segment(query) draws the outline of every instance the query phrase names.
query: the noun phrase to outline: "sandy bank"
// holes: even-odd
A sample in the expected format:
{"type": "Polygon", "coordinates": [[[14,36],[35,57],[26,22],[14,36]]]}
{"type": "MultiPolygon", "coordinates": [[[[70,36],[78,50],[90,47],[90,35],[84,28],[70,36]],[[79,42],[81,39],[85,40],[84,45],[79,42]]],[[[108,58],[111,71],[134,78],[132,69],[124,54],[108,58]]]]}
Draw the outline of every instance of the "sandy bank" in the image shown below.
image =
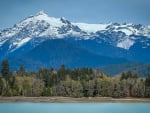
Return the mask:
{"type": "Polygon", "coordinates": [[[150,98],[128,98],[130,97],[126,98],[119,98],[103,97],[90,97],[84,98],[86,97],[81,98],[77,98],[65,97],[0,97],[0,102],[51,102],[51,103],[55,102],[70,103],[87,103],[102,102],[150,102],[150,98]]]}

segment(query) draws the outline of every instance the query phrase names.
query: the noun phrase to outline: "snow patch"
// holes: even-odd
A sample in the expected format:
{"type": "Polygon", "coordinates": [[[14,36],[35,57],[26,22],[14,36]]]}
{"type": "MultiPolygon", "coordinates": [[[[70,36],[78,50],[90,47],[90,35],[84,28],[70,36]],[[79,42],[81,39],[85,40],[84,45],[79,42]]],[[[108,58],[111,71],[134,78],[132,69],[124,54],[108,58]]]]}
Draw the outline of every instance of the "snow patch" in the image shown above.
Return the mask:
{"type": "Polygon", "coordinates": [[[96,33],[98,31],[102,30],[106,30],[106,26],[107,28],[108,24],[94,24],[80,23],[71,23],[74,25],[78,26],[81,30],[91,33],[91,32],[96,33]]]}
{"type": "Polygon", "coordinates": [[[14,51],[23,45],[31,40],[31,39],[32,38],[28,37],[21,40],[19,40],[17,41],[12,43],[9,47],[10,52],[13,52],[14,51]],[[15,45],[15,48],[12,49],[12,47],[14,47],[15,45]]]}
{"type": "Polygon", "coordinates": [[[150,46],[149,42],[148,44],[147,42],[147,46],[150,46]]]}
{"type": "Polygon", "coordinates": [[[134,41],[128,38],[124,39],[126,40],[120,41],[117,45],[117,47],[123,48],[127,50],[134,44],[134,41]]]}
{"type": "Polygon", "coordinates": [[[26,37],[28,38],[25,38],[19,42],[17,46],[18,48],[26,43],[30,40],[32,39],[30,37],[26,37]]]}
{"type": "Polygon", "coordinates": [[[17,41],[12,43],[9,47],[10,50],[12,48],[10,47],[16,46],[16,47],[9,51],[12,52],[14,51],[26,43],[32,39],[29,37],[23,39],[22,39],[23,40],[19,40],[17,41]]]}
{"type": "Polygon", "coordinates": [[[134,33],[132,31],[127,29],[123,29],[117,30],[116,29],[113,31],[119,31],[123,32],[127,35],[129,36],[130,35],[134,33]]]}

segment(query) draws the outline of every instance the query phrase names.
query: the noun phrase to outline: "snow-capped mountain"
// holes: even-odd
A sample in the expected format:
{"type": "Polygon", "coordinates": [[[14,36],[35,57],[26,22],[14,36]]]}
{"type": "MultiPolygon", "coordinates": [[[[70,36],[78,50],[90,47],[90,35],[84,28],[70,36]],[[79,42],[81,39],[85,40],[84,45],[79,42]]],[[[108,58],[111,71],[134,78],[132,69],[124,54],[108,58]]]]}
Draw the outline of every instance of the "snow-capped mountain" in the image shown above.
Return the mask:
{"type": "Polygon", "coordinates": [[[140,36],[144,36],[148,38],[150,38],[150,26],[145,26],[138,24],[140,25],[128,24],[124,23],[124,24],[115,23],[101,24],[94,24],[78,23],[74,23],[72,24],[76,25],[82,30],[90,34],[93,33],[97,34],[95,33],[99,32],[97,33],[102,33],[107,35],[110,34],[115,35],[114,40],[111,36],[111,39],[103,39],[105,40],[109,40],[107,41],[110,42],[114,46],[126,49],[129,49],[138,39],[133,36],[133,35],[140,36]],[[114,42],[115,39],[115,44],[114,42]]]}
{"type": "Polygon", "coordinates": [[[59,18],[50,17],[43,11],[39,11],[36,15],[27,17],[11,28],[3,29],[5,30],[0,31],[0,54],[3,54],[0,56],[0,60],[9,57],[21,55],[35,48],[45,41],[48,40],[58,39],[62,39],[78,44],[89,51],[102,56],[123,58],[133,61],[131,60],[139,61],[150,62],[150,26],[145,26],[140,24],[138,25],[127,23],[122,24],[116,23],[99,24],[77,23],[71,22],[63,17],[59,18]],[[109,53],[112,52],[111,54],[109,53]]]}
{"type": "Polygon", "coordinates": [[[6,29],[1,31],[0,34],[0,46],[2,46],[5,42],[9,40],[10,44],[9,49],[11,52],[15,50],[31,40],[32,39],[36,37],[48,37],[59,38],[63,38],[64,36],[71,35],[80,35],[81,30],[77,26],[73,25],[67,20],[64,18],[58,18],[50,17],[45,13],[42,11],[41,11],[34,16],[30,16],[27,18],[26,18],[19,23],[15,25],[11,28],[6,29]]]}
{"type": "Polygon", "coordinates": [[[113,23],[103,24],[97,24],[77,23],[72,23],[64,18],[58,18],[50,17],[45,13],[43,11],[39,11],[35,16],[30,16],[26,18],[19,23],[15,25],[11,28],[5,29],[1,31],[0,32],[0,46],[2,46],[8,39],[10,42],[9,51],[13,51],[18,48],[32,39],[36,37],[43,37],[60,38],[64,38],[68,36],[80,37],[78,38],[81,39],[93,39],[93,35],[94,36],[98,37],[97,31],[99,33],[112,34],[116,33],[120,35],[114,38],[116,39],[110,40],[113,45],[114,46],[126,49],[128,49],[134,44],[137,39],[130,35],[142,36],[146,36],[148,39],[150,36],[150,27],[148,26],[129,24],[124,23],[124,24],[113,23]],[[114,44],[113,40],[117,41],[114,44]]]}

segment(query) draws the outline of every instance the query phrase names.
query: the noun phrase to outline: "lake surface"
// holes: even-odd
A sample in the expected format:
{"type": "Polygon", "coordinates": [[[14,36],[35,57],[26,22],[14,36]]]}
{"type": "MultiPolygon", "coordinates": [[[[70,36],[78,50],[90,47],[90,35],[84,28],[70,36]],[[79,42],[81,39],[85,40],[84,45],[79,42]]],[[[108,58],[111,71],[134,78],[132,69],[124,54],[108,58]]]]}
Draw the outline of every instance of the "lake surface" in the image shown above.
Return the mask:
{"type": "Polygon", "coordinates": [[[0,103],[0,113],[150,113],[150,103],[0,103]]]}

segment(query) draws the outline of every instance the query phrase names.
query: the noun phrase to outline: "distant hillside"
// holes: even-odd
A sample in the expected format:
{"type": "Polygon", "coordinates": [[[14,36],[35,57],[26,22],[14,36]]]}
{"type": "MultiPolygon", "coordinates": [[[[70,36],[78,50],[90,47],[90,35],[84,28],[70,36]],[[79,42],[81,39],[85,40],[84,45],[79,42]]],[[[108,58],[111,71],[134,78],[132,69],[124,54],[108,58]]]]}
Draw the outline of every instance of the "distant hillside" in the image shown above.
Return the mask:
{"type": "Polygon", "coordinates": [[[149,73],[150,75],[150,64],[138,63],[127,63],[123,64],[119,64],[115,65],[107,66],[100,67],[100,69],[101,71],[113,76],[121,73],[125,71],[131,70],[129,71],[134,71],[139,72],[137,73],[141,76],[145,76],[144,77],[148,75],[149,73]]]}
{"type": "Polygon", "coordinates": [[[18,57],[9,58],[11,65],[18,67],[19,65],[23,64],[29,69],[36,69],[40,67],[52,67],[57,68],[61,65],[63,64],[68,67],[70,68],[81,67],[97,67],[105,65],[116,64],[118,64],[128,62],[128,61],[124,59],[105,57],[107,56],[101,56],[91,52],[83,48],[79,45],[66,41],[62,39],[58,39],[54,40],[48,40],[44,42],[35,48],[28,52],[18,57]]]}

